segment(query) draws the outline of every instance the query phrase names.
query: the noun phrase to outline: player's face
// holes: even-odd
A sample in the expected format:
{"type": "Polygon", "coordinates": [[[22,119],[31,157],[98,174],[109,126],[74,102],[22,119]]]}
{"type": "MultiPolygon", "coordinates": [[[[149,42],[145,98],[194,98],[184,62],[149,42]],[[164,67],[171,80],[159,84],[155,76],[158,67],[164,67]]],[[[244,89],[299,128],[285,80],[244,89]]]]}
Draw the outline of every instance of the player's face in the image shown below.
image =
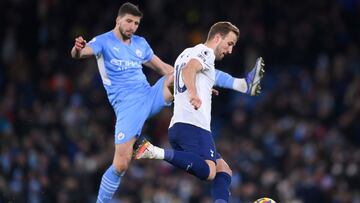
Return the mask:
{"type": "Polygon", "coordinates": [[[219,43],[215,49],[214,54],[215,52],[215,60],[221,60],[225,57],[224,56],[232,53],[232,50],[235,45],[237,41],[237,37],[235,33],[233,32],[229,32],[224,38],[220,38],[220,42],[219,43]]]}
{"type": "Polygon", "coordinates": [[[140,17],[129,14],[125,14],[125,15],[121,17],[119,16],[116,21],[118,26],[119,31],[122,36],[124,40],[129,39],[132,37],[132,36],[136,31],[137,30],[140,23],[140,17]]]}

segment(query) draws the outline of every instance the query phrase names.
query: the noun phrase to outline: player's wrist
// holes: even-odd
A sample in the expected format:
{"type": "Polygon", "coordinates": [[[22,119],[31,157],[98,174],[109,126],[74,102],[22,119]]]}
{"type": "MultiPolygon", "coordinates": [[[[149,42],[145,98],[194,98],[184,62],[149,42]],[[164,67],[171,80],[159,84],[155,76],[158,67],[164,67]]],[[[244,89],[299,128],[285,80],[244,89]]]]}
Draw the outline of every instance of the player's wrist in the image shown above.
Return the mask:
{"type": "Polygon", "coordinates": [[[196,91],[189,91],[189,97],[192,98],[197,98],[198,96],[196,91]]]}

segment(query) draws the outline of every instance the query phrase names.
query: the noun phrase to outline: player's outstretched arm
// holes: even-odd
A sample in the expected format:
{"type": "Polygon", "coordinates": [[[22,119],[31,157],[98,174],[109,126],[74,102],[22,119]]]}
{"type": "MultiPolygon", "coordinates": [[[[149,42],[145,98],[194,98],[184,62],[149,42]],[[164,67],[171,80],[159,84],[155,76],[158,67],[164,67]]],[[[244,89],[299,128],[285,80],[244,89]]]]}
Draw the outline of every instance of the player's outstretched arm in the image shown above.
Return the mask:
{"type": "Polygon", "coordinates": [[[172,74],[174,70],[174,68],[170,65],[162,61],[159,57],[154,54],[151,60],[143,64],[146,65],[148,67],[149,67],[157,72],[162,75],[172,74]]]}
{"type": "Polygon", "coordinates": [[[87,58],[94,55],[92,48],[86,45],[86,40],[84,40],[82,36],[80,36],[76,38],[75,39],[74,45],[71,51],[71,54],[72,58],[77,59],[83,58],[87,58]]]}

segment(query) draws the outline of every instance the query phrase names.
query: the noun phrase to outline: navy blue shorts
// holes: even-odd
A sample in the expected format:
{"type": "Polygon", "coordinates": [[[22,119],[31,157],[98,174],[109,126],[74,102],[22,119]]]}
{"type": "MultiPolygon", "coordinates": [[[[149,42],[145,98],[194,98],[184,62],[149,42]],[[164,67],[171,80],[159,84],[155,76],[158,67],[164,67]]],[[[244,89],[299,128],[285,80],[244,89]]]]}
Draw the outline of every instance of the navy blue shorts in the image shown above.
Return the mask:
{"type": "Polygon", "coordinates": [[[190,124],[182,123],[175,123],[169,130],[169,141],[173,149],[181,151],[190,152],[194,153],[198,155],[206,160],[213,160],[216,164],[216,159],[219,159],[221,157],[219,153],[217,153],[214,141],[211,132],[190,124]]]}

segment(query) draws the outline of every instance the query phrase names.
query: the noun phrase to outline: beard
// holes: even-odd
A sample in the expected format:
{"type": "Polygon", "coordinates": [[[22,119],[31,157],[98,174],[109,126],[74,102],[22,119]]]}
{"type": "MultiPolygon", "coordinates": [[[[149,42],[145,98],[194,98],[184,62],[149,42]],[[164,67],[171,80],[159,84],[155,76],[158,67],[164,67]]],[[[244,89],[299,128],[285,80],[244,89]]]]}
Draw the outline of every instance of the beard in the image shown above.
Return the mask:
{"type": "Polygon", "coordinates": [[[215,59],[217,61],[222,60],[224,56],[220,50],[218,46],[217,46],[214,51],[215,59]]]}
{"type": "Polygon", "coordinates": [[[223,59],[225,55],[221,52],[217,50],[216,49],[214,55],[215,53],[215,60],[218,61],[222,60],[223,59]]]}
{"type": "Polygon", "coordinates": [[[133,32],[128,31],[128,33],[127,35],[125,30],[124,32],[122,29],[119,29],[121,35],[124,40],[127,40],[131,38],[133,34],[133,32]]]}
{"type": "Polygon", "coordinates": [[[215,60],[218,61],[222,60],[224,57],[224,55],[222,54],[218,54],[220,55],[216,55],[215,60]]]}

